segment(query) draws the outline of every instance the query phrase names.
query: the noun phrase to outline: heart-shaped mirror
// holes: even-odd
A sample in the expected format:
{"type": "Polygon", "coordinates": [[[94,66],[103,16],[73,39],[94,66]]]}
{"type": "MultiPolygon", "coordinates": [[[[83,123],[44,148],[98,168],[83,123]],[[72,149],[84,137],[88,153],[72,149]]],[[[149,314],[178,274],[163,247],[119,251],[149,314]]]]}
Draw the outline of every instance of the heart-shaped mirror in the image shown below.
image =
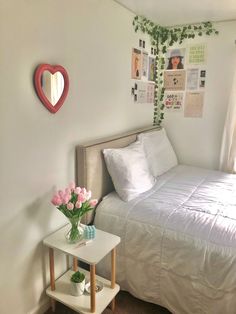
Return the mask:
{"type": "Polygon", "coordinates": [[[69,87],[69,79],[68,75],[66,71],[62,66],[58,65],[53,66],[48,64],[42,64],[37,67],[34,77],[35,88],[38,96],[47,109],[52,113],[56,113],[60,108],[63,104],[68,93],[69,87]]]}

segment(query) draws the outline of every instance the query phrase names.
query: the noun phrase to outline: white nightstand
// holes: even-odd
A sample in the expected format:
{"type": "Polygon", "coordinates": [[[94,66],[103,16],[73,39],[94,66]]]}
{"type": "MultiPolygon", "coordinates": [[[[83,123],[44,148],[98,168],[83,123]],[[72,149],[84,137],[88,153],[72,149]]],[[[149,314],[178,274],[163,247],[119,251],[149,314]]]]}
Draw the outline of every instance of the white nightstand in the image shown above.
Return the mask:
{"type": "Polygon", "coordinates": [[[47,295],[52,298],[52,307],[55,312],[55,300],[60,302],[78,312],[83,314],[94,313],[98,314],[102,313],[107,306],[112,302],[112,310],[114,310],[115,303],[114,302],[114,298],[121,288],[115,282],[116,260],[116,247],[120,242],[120,237],[100,230],[96,229],[96,238],[90,243],[84,246],[78,247],[78,244],[69,244],[66,242],[65,235],[68,225],[59,230],[44,239],[43,243],[49,247],[50,275],[50,286],[46,291],[47,295]],[[54,266],[54,249],[58,250],[66,254],[73,256],[73,270],[76,271],[78,266],[77,265],[78,260],[82,261],[90,265],[90,273],[82,269],[88,279],[90,276],[91,291],[90,295],[85,294],[81,296],[77,297],[70,295],[70,277],[73,272],[69,270],[55,281],[54,266]],[[99,276],[96,276],[95,271],[96,264],[111,251],[111,282],[99,276]],[[103,289],[96,294],[95,291],[95,286],[96,278],[103,283],[103,289]]]}

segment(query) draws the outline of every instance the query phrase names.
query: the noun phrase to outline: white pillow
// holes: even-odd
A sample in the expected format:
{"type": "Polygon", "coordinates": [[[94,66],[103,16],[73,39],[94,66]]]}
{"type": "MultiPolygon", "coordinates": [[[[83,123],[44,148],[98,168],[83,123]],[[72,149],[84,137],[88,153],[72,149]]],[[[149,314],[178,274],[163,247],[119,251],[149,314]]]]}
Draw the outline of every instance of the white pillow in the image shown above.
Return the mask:
{"type": "Polygon", "coordinates": [[[138,135],[138,139],[143,143],[144,149],[147,159],[151,173],[155,177],[159,176],[178,164],[177,158],[175,153],[167,137],[165,130],[161,129],[153,132],[142,133],[138,135]]]}
{"type": "Polygon", "coordinates": [[[154,185],[155,181],[153,177],[150,173],[144,150],[142,144],[138,141],[137,141],[124,148],[114,149],[104,149],[103,151],[108,171],[111,177],[116,191],[122,200],[126,201],[130,201],[136,197],[140,194],[150,189],[154,185]]]}

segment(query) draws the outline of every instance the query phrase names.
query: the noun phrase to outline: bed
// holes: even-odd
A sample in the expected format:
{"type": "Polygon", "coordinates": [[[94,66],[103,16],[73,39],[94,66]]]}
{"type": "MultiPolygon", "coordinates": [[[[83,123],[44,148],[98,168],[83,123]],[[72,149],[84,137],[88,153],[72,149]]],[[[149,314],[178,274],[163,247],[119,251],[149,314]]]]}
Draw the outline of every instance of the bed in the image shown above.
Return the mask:
{"type": "MultiPolygon", "coordinates": [[[[97,228],[113,233],[121,237],[121,243],[118,248],[117,255],[117,280],[122,288],[140,299],[158,304],[177,314],[196,314],[200,313],[213,314],[236,314],[236,177],[227,173],[182,165],[177,165],[158,177],[152,188],[128,202],[122,201],[115,191],[104,161],[102,151],[107,148],[115,148],[124,147],[137,140],[137,134],[153,131],[155,127],[150,127],[121,135],[84,144],[77,147],[77,184],[85,186],[93,191],[93,195],[101,201],[97,207],[94,222],[97,228]]],[[[110,269],[109,259],[105,259],[102,263],[98,265],[98,271],[101,276],[109,277],[110,269]]],[[[86,223],[92,222],[94,218],[90,215],[86,219],[86,223]]]]}

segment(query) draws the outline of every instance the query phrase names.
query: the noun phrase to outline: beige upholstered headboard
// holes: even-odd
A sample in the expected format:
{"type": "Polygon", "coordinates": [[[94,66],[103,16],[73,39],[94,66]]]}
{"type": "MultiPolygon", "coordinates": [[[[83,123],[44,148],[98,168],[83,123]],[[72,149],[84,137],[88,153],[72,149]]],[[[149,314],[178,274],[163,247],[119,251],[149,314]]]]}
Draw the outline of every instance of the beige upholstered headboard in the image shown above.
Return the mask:
{"type": "MultiPolygon", "coordinates": [[[[92,198],[96,198],[100,201],[102,197],[114,190],[114,188],[109,174],[106,168],[105,162],[103,157],[102,150],[106,148],[121,148],[126,146],[135,141],[138,133],[147,132],[158,129],[158,127],[151,126],[146,128],[135,130],[124,134],[120,134],[116,136],[105,138],[99,140],[95,140],[76,147],[76,172],[77,176],[76,181],[77,185],[82,187],[86,187],[87,189],[92,191],[92,198]]],[[[92,222],[93,218],[93,213],[89,212],[83,222],[88,223],[92,222]]]]}

